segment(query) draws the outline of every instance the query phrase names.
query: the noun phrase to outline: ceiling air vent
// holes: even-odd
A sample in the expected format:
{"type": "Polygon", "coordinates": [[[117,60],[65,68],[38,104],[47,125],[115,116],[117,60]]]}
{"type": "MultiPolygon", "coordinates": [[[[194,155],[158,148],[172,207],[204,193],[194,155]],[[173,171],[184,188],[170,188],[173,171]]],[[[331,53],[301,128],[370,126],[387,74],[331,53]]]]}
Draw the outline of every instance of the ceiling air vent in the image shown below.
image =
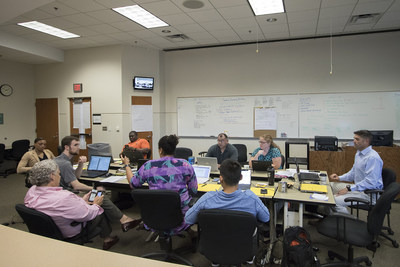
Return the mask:
{"type": "Polygon", "coordinates": [[[373,13],[371,14],[366,14],[356,15],[351,17],[348,24],[353,25],[363,24],[376,23],[380,17],[382,15],[379,13],[373,13]]]}
{"type": "Polygon", "coordinates": [[[165,38],[172,42],[176,43],[177,42],[182,42],[190,39],[189,37],[184,34],[176,34],[172,35],[164,36],[167,37],[165,38]]]}

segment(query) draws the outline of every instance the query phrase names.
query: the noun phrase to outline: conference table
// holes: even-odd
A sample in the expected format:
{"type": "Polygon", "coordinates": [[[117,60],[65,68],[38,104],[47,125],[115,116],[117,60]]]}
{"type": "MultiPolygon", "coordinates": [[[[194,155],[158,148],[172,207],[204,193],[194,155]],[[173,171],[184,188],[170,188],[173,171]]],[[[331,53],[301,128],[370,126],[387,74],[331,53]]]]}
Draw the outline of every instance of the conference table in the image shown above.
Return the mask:
{"type": "Polygon", "coordinates": [[[106,251],[57,240],[45,237],[9,227],[0,225],[0,236],[2,237],[0,243],[0,248],[2,256],[0,258],[0,266],[27,266],[31,267],[54,266],[60,267],[81,266],[112,267],[110,266],[137,266],[164,267],[184,266],[182,265],[159,261],[133,256],[106,251]]]}
{"type": "MultiPolygon", "coordinates": [[[[254,192],[263,202],[268,208],[270,212],[270,248],[266,256],[267,263],[269,261],[272,250],[272,246],[276,238],[276,226],[277,210],[273,207],[280,201],[284,201],[284,213],[283,222],[284,230],[290,226],[303,226],[303,209],[305,204],[318,205],[326,205],[331,206],[335,205],[335,202],[332,190],[327,179],[326,184],[327,191],[325,195],[328,199],[317,199],[312,197],[314,193],[307,193],[299,191],[299,184],[294,184],[293,188],[288,188],[286,192],[281,192],[277,190],[279,182],[275,182],[273,186],[269,186],[267,172],[263,172],[251,171],[251,185],[250,190],[254,192]],[[298,211],[289,211],[289,203],[298,203],[299,206],[298,211]]],[[[125,176],[118,177],[117,175],[109,178],[100,177],[94,178],[86,178],[82,177],[78,180],[85,183],[95,185],[104,185],[107,189],[126,190],[131,188],[125,176]],[[113,178],[119,180],[114,182],[113,178]],[[108,180],[113,182],[103,182],[108,180]]],[[[210,191],[220,190],[221,186],[212,178],[219,176],[219,172],[212,172],[208,181],[198,184],[198,191],[200,195],[210,191]]],[[[111,172],[113,173],[124,172],[124,170],[116,170],[122,166],[118,163],[114,163],[114,168],[111,172]]],[[[288,179],[284,178],[281,180],[291,183],[288,179]]]]}

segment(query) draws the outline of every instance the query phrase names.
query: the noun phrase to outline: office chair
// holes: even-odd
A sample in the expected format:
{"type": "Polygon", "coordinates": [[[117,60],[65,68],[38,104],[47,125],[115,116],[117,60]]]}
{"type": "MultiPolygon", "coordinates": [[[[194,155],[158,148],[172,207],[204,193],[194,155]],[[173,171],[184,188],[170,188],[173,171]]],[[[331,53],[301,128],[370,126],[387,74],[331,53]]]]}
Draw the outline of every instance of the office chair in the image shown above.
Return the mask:
{"type": "Polygon", "coordinates": [[[207,153],[207,151],[202,151],[197,154],[201,157],[205,157],[205,156],[207,153]]]}
{"type": "Polygon", "coordinates": [[[16,173],[16,170],[18,162],[14,160],[11,160],[5,159],[5,146],[4,144],[0,144],[0,175],[4,177],[2,178],[6,178],[9,174],[16,173]]]}
{"type": "Polygon", "coordinates": [[[246,164],[247,164],[247,149],[246,145],[242,144],[231,144],[237,149],[238,153],[238,161],[242,166],[246,164]]]}
{"type": "Polygon", "coordinates": [[[192,150],[190,148],[182,147],[177,147],[175,150],[174,156],[175,158],[179,158],[183,159],[188,160],[188,158],[192,156],[193,154],[192,150]]]}
{"type": "Polygon", "coordinates": [[[329,260],[330,259],[338,258],[342,263],[331,263],[323,266],[361,266],[360,263],[365,262],[369,267],[372,263],[367,256],[365,256],[354,258],[354,252],[353,245],[366,248],[373,251],[374,253],[379,245],[376,241],[377,236],[380,234],[382,229],[384,218],[396,196],[400,193],[400,185],[396,183],[391,183],[386,189],[370,212],[367,222],[358,219],[348,214],[338,213],[334,213],[326,217],[317,225],[317,229],[320,234],[342,241],[348,245],[348,254],[347,259],[344,257],[332,251],[328,251],[329,260]]]}
{"type": "Polygon", "coordinates": [[[16,204],[15,208],[21,217],[28,228],[30,233],[36,234],[47,237],[68,242],[82,245],[89,242],[94,237],[101,233],[101,227],[96,227],[94,231],[90,235],[85,227],[83,227],[83,223],[73,222],[71,225],[78,227],[82,227],[82,231],[77,235],[73,237],[69,238],[64,238],[61,232],[51,217],[42,212],[29,208],[22,204],[16,204]]]}
{"type": "Polygon", "coordinates": [[[246,212],[230,210],[216,209],[207,209],[199,212],[198,219],[199,249],[202,254],[213,263],[241,266],[241,264],[251,259],[255,256],[257,247],[257,221],[254,215],[246,212]]]}
{"type": "Polygon", "coordinates": [[[20,160],[25,153],[29,150],[30,141],[26,139],[21,139],[23,140],[18,140],[13,142],[12,144],[12,148],[6,150],[6,158],[10,160],[13,160],[20,161],[20,160]]]}
{"type": "Polygon", "coordinates": [[[281,164],[280,169],[285,169],[285,156],[281,154],[281,164]]]}
{"type": "Polygon", "coordinates": [[[172,250],[172,237],[169,231],[181,225],[183,221],[183,215],[181,209],[181,201],[179,193],[171,190],[160,190],[138,189],[134,189],[132,192],[133,199],[139,205],[141,212],[141,217],[145,225],[157,232],[158,233],[161,252],[155,252],[142,255],[145,258],[162,257],[164,261],[173,260],[188,265],[193,266],[193,264],[189,261],[177,254],[177,250],[172,250]]]}
{"type": "MultiPolygon", "coordinates": [[[[379,195],[383,193],[390,184],[396,182],[396,173],[392,170],[387,168],[383,168],[382,171],[383,190],[365,190],[364,192],[370,196],[370,201],[358,201],[358,199],[350,198],[346,198],[345,201],[351,203],[350,207],[351,209],[351,214],[353,214],[353,209],[357,209],[356,210],[357,219],[359,216],[359,210],[365,210],[369,214],[372,209],[374,205],[372,200],[377,198],[379,195]]],[[[383,226],[382,230],[386,230],[390,236],[394,234],[394,233],[390,225],[390,214],[391,206],[387,213],[387,226],[383,226]]],[[[393,239],[383,232],[382,231],[380,235],[388,240],[392,243],[393,247],[398,248],[399,246],[396,240],[393,239]]]]}

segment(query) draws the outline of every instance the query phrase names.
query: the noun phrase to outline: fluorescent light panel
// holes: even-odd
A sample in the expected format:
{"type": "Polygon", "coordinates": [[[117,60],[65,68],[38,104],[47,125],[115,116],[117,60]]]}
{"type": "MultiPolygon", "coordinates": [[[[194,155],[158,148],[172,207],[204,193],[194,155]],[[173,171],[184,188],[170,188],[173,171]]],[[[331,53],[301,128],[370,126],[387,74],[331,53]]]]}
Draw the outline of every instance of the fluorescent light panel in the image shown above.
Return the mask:
{"type": "Polygon", "coordinates": [[[261,15],[272,14],[281,13],[285,12],[283,2],[283,0],[248,0],[249,3],[252,8],[255,15],[261,15]]]}
{"type": "Polygon", "coordinates": [[[127,6],[123,7],[113,8],[112,9],[122,15],[147,28],[154,28],[158,27],[169,26],[169,25],[149,12],[144,9],[138,5],[135,5],[131,6],[127,6]]]}
{"type": "Polygon", "coordinates": [[[35,21],[29,21],[31,22],[18,23],[18,25],[26,27],[35,30],[48,34],[59,37],[64,39],[80,37],[81,36],[62,30],[46,24],[35,21]]]}

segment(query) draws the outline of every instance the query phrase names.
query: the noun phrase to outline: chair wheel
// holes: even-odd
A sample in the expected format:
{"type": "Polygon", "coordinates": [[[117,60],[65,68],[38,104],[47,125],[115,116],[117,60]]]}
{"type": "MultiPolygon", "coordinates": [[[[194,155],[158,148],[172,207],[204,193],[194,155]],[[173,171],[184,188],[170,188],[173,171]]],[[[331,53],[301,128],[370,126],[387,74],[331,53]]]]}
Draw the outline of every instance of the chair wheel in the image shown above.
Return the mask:
{"type": "Polygon", "coordinates": [[[372,263],[369,259],[366,263],[367,266],[371,266],[372,264],[372,263]]]}
{"type": "Polygon", "coordinates": [[[398,248],[399,248],[399,244],[395,241],[392,242],[393,247],[398,248]]]}

